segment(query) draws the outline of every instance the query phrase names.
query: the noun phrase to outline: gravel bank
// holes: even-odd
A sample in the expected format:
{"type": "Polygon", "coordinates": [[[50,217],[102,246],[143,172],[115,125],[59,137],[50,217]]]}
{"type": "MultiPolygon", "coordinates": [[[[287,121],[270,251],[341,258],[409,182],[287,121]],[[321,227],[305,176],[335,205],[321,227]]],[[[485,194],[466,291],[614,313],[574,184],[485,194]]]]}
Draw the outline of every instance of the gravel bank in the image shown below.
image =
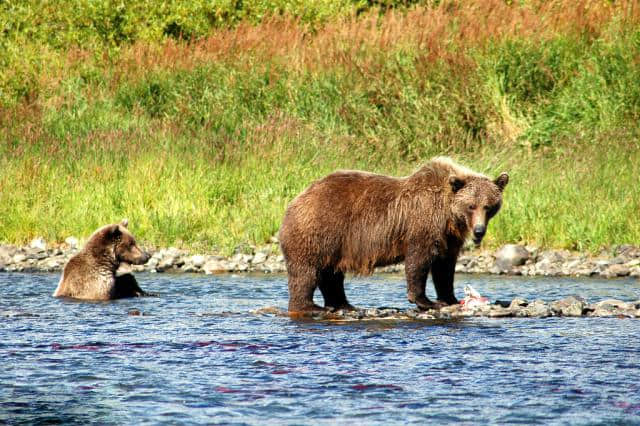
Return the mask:
{"type": "MultiPolygon", "coordinates": [[[[495,251],[477,250],[463,252],[456,266],[456,272],[478,274],[505,274],[535,276],[595,276],[611,278],[629,276],[640,278],[640,247],[622,245],[594,256],[565,250],[544,250],[536,247],[508,244],[495,251]]],[[[177,272],[213,274],[218,273],[243,272],[286,273],[283,257],[280,252],[276,240],[272,239],[266,246],[251,249],[251,253],[238,253],[228,257],[212,254],[190,252],[174,248],[153,249],[145,248],[153,255],[146,265],[130,266],[134,272],[177,272]]],[[[35,238],[28,246],[0,245],[0,271],[43,272],[60,272],[71,256],[78,252],[80,245],[76,238],[71,237],[61,244],[49,244],[41,238],[35,238]]],[[[380,272],[402,273],[405,267],[401,264],[377,269],[380,272]]]]}

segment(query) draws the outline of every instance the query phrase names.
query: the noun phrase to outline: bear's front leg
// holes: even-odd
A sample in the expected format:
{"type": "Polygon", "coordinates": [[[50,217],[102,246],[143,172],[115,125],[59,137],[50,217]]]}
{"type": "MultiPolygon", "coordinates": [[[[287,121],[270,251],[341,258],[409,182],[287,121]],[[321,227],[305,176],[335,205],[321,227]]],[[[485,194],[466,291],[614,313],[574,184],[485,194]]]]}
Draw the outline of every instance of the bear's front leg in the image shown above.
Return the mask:
{"type": "Polygon", "coordinates": [[[431,272],[438,300],[438,301],[448,305],[458,304],[459,302],[454,293],[454,287],[453,285],[456,261],[456,257],[453,258],[436,258],[432,264],[431,272]]]}
{"type": "Polygon", "coordinates": [[[410,303],[414,303],[422,310],[426,310],[438,308],[439,307],[426,297],[426,282],[429,271],[429,265],[418,259],[408,257],[405,261],[405,273],[407,284],[407,297],[410,303]]]}

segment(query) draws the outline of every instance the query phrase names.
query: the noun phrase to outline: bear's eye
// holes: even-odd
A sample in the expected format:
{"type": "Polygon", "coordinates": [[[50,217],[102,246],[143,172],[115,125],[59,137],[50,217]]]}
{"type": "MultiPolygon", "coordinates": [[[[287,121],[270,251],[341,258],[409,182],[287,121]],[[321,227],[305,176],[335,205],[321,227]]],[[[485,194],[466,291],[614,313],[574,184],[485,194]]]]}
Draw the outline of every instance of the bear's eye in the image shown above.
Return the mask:
{"type": "Polygon", "coordinates": [[[471,211],[475,210],[478,207],[475,205],[469,205],[468,209],[471,211]]]}
{"type": "Polygon", "coordinates": [[[499,208],[499,205],[496,205],[492,206],[486,206],[485,209],[487,211],[487,215],[490,217],[493,217],[497,212],[499,208]]]}

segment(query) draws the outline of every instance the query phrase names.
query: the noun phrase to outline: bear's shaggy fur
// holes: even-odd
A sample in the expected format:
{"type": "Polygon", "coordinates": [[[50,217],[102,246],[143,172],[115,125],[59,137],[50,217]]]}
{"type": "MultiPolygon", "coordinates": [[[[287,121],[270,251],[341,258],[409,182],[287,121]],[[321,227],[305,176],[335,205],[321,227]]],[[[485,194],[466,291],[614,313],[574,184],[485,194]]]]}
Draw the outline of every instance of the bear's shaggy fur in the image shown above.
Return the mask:
{"type": "Polygon", "coordinates": [[[445,157],[436,157],[409,176],[398,178],[358,171],[337,171],[315,182],[292,201],[287,208],[279,235],[281,248],[285,258],[288,274],[289,298],[289,313],[323,309],[313,304],[314,290],[319,287],[324,299],[326,309],[352,309],[344,293],[344,273],[370,274],[375,267],[405,261],[408,299],[422,310],[458,302],[454,295],[453,280],[456,261],[461,247],[468,235],[472,233],[476,244],[480,243],[490,218],[497,213],[501,205],[503,190],[508,182],[508,175],[504,173],[494,180],[457,164],[445,157]],[[427,277],[430,270],[439,302],[434,303],[426,297],[425,288],[427,277]]]}
{"type": "Polygon", "coordinates": [[[138,285],[134,277],[128,273],[117,277],[116,271],[123,264],[145,264],[149,259],[149,255],[138,247],[134,237],[127,229],[128,221],[124,220],[119,224],[113,224],[102,227],[94,232],[82,250],[71,258],[65,266],[58,286],[53,295],[55,297],[67,297],[90,300],[108,300],[128,297],[141,296],[146,294],[138,285]]]}

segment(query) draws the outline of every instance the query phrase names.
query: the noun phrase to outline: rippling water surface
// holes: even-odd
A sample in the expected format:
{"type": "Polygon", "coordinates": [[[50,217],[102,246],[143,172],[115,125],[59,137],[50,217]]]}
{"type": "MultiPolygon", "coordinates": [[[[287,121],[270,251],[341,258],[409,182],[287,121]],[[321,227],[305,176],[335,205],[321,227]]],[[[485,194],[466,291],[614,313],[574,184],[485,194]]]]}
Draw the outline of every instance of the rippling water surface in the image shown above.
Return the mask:
{"type": "MultiPolygon", "coordinates": [[[[103,303],[76,302],[51,298],[59,275],[2,273],[0,277],[0,422],[18,423],[61,422],[136,424],[142,423],[335,424],[451,423],[640,424],[640,319],[595,318],[499,319],[473,318],[457,321],[422,322],[398,321],[338,323],[293,321],[285,317],[249,313],[254,309],[268,306],[287,307],[286,277],[262,275],[220,276],[184,275],[137,275],[142,288],[161,295],[103,303]]],[[[457,276],[457,296],[467,282],[492,299],[508,300],[516,296],[550,301],[577,293],[591,302],[607,298],[640,300],[640,283],[636,280],[563,279],[457,276]]],[[[360,307],[407,307],[403,277],[385,275],[349,280],[346,290],[351,302],[360,307]]]]}

